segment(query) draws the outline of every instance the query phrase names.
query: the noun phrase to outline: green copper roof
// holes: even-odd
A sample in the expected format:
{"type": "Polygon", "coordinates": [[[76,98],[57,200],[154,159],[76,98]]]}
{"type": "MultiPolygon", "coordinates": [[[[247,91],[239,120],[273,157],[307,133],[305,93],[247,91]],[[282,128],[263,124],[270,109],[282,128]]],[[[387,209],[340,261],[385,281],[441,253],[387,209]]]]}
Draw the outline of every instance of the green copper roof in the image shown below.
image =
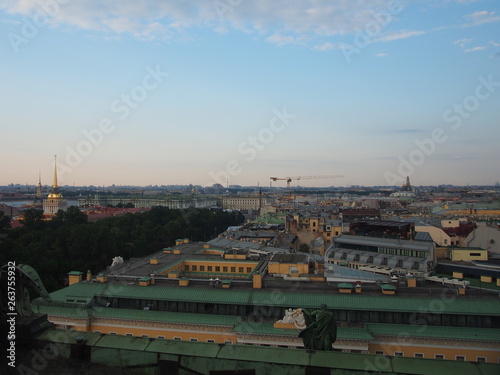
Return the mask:
{"type": "Polygon", "coordinates": [[[339,283],[338,286],[339,289],[352,289],[353,287],[354,286],[350,283],[339,283]]]}
{"type": "Polygon", "coordinates": [[[352,374],[354,370],[363,373],[371,372],[387,375],[401,374],[440,375],[456,375],[460,374],[475,375],[498,375],[499,364],[495,364],[458,361],[396,357],[383,357],[375,355],[317,351],[311,351],[303,349],[294,349],[238,345],[222,345],[210,343],[179,341],[160,339],[131,337],[116,335],[104,335],[95,333],[49,329],[44,332],[35,339],[66,344],[76,343],[76,337],[81,336],[85,338],[87,345],[93,348],[116,348],[139,352],[168,354],[175,356],[188,356],[193,359],[211,358],[238,361],[243,367],[245,363],[260,364],[269,364],[270,373],[279,374],[280,364],[289,365],[326,367],[332,369],[331,374],[352,374]]]}
{"type": "MultiPolygon", "coordinates": [[[[444,313],[455,314],[500,316],[500,300],[477,300],[465,297],[455,296],[444,298],[429,298],[355,294],[325,294],[282,291],[278,289],[260,290],[231,288],[225,289],[169,286],[156,285],[145,287],[123,283],[96,283],[80,282],[52,293],[51,297],[56,301],[67,302],[68,299],[77,300],[90,299],[94,296],[120,298],[164,300],[184,302],[213,303],[264,306],[275,306],[287,308],[303,307],[308,308],[317,308],[322,304],[326,304],[328,308],[335,309],[367,311],[419,312],[426,313],[444,313]]],[[[38,299],[35,303],[45,303],[38,299]]]]}
{"type": "Polygon", "coordinates": [[[481,340],[496,341],[500,342],[500,329],[480,328],[462,327],[442,326],[420,325],[387,324],[371,323],[366,323],[366,329],[373,335],[383,335],[400,336],[442,338],[456,338],[470,340],[481,340]]]}
{"type": "Polygon", "coordinates": [[[93,316],[98,317],[103,317],[139,320],[156,321],[175,323],[185,323],[196,324],[233,326],[241,322],[241,318],[237,316],[207,314],[185,313],[148,310],[110,308],[99,308],[93,307],[92,312],[93,316]]]}
{"type": "Polygon", "coordinates": [[[381,287],[382,290],[395,291],[396,289],[397,288],[393,285],[388,284],[385,284],[381,285],[381,287]]]}
{"type": "Polygon", "coordinates": [[[46,305],[36,305],[32,305],[32,310],[36,313],[52,315],[68,316],[82,318],[88,318],[90,315],[89,309],[85,307],[80,307],[75,305],[71,306],[46,305]]]}

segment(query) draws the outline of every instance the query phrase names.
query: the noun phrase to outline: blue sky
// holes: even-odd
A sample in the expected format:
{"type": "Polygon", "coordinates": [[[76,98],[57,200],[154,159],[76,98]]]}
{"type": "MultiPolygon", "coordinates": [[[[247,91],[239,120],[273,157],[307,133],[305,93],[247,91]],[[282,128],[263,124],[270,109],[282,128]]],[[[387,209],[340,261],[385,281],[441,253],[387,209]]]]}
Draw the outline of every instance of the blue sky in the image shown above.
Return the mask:
{"type": "Polygon", "coordinates": [[[243,185],[268,185],[270,176],[344,175],[343,178],[299,181],[304,186],[395,185],[409,175],[415,185],[460,184],[492,184],[499,180],[500,132],[500,6],[497,1],[449,0],[427,1],[343,0],[332,1],[196,0],[168,1],[98,0],[4,0],[0,5],[0,125],[0,184],[19,183],[36,184],[40,169],[43,183],[50,185],[54,154],[58,155],[60,185],[148,185],[229,183],[243,185]]]}

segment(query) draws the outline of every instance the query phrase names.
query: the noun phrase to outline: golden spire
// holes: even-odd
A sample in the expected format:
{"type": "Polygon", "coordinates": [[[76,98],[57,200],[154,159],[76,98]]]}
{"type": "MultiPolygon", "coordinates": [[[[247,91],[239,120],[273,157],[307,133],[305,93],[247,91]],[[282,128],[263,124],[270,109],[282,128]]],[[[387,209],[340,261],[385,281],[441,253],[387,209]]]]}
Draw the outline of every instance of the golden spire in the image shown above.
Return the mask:
{"type": "Polygon", "coordinates": [[[36,197],[39,198],[42,196],[42,192],[41,177],[41,172],[39,169],[39,180],[37,188],[36,197]]]}
{"type": "Polygon", "coordinates": [[[56,166],[57,159],[57,155],[54,155],[55,160],[54,167],[54,180],[51,193],[49,194],[48,198],[62,198],[62,194],[59,193],[57,181],[57,164],[56,166]]]}
{"type": "Polygon", "coordinates": [[[57,155],[54,155],[54,175],[53,190],[56,189],[56,190],[58,189],[57,180],[57,164],[56,166],[57,160],[57,155]]]}

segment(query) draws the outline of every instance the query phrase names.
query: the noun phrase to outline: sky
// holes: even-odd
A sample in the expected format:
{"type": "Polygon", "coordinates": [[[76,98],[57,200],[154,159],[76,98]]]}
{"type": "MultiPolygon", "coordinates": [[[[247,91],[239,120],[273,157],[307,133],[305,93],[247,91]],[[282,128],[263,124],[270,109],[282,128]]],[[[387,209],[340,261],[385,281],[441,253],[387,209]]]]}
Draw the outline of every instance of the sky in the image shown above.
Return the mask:
{"type": "MultiPolygon", "coordinates": [[[[291,181],[293,186],[401,185],[408,175],[413,185],[488,185],[500,181],[500,2],[475,0],[396,1],[378,0],[180,0],[176,1],[96,0],[3,0],[0,4],[0,185],[15,183],[36,185],[40,172],[42,184],[51,185],[55,154],[60,185],[157,185],[190,184],[206,186],[217,184],[269,186],[271,177],[323,177],[291,181]]],[[[286,182],[278,179],[272,186],[286,186],[286,182]]]]}

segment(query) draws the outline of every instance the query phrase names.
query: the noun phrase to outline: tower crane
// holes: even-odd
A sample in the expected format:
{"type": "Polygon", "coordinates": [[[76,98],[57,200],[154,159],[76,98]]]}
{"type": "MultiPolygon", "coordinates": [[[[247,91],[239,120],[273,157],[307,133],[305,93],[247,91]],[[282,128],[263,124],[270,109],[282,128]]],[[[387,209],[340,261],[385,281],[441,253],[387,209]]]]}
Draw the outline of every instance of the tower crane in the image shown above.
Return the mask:
{"type": "Polygon", "coordinates": [[[283,180],[287,182],[287,188],[290,192],[290,185],[291,181],[296,180],[317,179],[339,178],[345,177],[342,175],[321,175],[319,176],[306,176],[286,177],[271,177],[269,178],[273,181],[283,180]]]}

